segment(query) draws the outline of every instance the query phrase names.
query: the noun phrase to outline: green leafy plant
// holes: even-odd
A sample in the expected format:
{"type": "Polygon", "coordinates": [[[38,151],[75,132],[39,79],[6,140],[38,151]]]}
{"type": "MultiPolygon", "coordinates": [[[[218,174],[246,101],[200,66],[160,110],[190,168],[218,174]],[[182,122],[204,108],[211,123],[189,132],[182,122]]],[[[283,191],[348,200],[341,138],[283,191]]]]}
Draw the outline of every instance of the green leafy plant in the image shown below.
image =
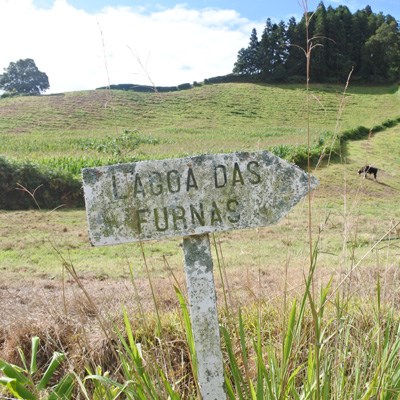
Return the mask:
{"type": "Polygon", "coordinates": [[[82,150],[95,150],[101,153],[111,154],[114,157],[128,154],[131,151],[136,149],[142,144],[149,144],[154,145],[159,143],[159,140],[153,137],[146,135],[140,133],[136,131],[132,131],[125,129],[121,135],[117,137],[112,137],[108,136],[103,139],[91,139],[82,141],[81,146],[82,150]]]}
{"type": "Polygon", "coordinates": [[[36,336],[32,338],[31,349],[30,362],[28,367],[27,358],[20,348],[19,353],[23,368],[0,359],[0,371],[2,375],[0,378],[0,384],[12,395],[19,399],[34,400],[42,399],[45,394],[48,400],[53,400],[62,399],[67,400],[72,398],[73,391],[75,384],[74,375],[71,373],[67,374],[60,379],[57,377],[58,384],[52,386],[51,382],[55,378],[57,370],[65,358],[65,354],[55,351],[43,375],[37,366],[37,357],[40,341],[39,337],[36,336]]]}
{"type": "Polygon", "coordinates": [[[108,372],[102,373],[101,369],[97,368],[95,373],[86,376],[84,382],[93,382],[95,388],[94,392],[96,396],[95,399],[115,399],[122,394],[128,399],[134,399],[143,400],[161,398],[168,398],[172,400],[179,400],[180,397],[166,377],[162,369],[153,363],[148,363],[144,360],[141,343],[136,342],[134,335],[126,310],[123,309],[125,333],[117,329],[117,336],[119,340],[119,348],[118,352],[122,376],[123,376],[123,384],[114,378],[110,377],[108,372]]]}

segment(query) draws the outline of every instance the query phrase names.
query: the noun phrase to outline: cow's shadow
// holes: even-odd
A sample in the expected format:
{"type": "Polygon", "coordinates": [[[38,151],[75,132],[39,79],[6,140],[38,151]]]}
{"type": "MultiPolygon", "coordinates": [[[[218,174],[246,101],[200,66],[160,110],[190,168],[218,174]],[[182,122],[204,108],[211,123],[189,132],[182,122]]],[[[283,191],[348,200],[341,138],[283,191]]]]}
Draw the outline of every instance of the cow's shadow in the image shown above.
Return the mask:
{"type": "MultiPolygon", "coordinates": [[[[375,180],[375,184],[376,183],[383,186],[390,188],[394,190],[399,191],[398,189],[392,186],[381,181],[375,180]]],[[[368,179],[371,180],[373,179],[368,179]]]]}

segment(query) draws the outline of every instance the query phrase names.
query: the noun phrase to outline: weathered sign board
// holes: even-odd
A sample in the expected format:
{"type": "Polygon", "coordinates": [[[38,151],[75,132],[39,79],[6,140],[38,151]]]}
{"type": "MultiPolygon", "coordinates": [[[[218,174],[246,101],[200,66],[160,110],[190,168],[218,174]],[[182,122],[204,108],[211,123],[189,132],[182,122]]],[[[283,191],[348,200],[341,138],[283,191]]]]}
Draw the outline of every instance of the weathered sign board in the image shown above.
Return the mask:
{"type": "Polygon", "coordinates": [[[226,397],[224,389],[224,378],[212,260],[208,233],[236,229],[266,226],[276,223],[312,189],[316,187],[317,181],[299,168],[266,151],[196,156],[176,159],[142,162],[86,169],[82,171],[90,240],[93,245],[108,245],[147,240],[155,240],[173,236],[184,236],[183,245],[191,317],[198,367],[198,380],[203,400],[220,400],[226,397]]]}
{"type": "MultiPolygon", "coordinates": [[[[82,171],[90,237],[92,245],[107,245],[137,241],[152,240],[173,236],[187,236],[227,230],[271,225],[279,221],[308,191],[308,176],[299,168],[294,166],[266,151],[226,154],[206,155],[176,159],[161,160],[86,169],[82,171]]],[[[316,179],[311,177],[311,188],[316,187],[316,179]]]]}

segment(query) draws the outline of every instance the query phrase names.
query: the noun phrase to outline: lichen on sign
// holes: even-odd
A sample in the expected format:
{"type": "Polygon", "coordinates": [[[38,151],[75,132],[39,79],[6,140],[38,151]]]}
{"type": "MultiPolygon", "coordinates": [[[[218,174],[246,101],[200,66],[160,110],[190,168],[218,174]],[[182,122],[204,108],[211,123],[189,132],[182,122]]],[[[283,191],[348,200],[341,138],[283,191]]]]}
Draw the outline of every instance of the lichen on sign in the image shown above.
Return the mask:
{"type": "Polygon", "coordinates": [[[175,159],[142,162],[86,169],[83,170],[83,181],[90,237],[93,245],[103,245],[155,239],[172,236],[186,236],[211,232],[271,225],[277,223],[308,192],[309,180],[311,189],[316,188],[317,180],[313,177],[309,177],[304,171],[266,151],[258,152],[242,152],[227,154],[205,155],[175,159]]]}

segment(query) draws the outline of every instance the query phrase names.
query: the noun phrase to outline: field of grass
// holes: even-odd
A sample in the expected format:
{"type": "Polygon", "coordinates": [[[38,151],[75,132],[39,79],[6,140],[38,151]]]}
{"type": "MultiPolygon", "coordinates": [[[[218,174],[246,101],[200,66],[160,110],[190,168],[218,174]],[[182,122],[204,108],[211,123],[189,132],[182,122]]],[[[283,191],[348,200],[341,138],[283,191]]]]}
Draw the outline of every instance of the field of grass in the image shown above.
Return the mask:
{"type": "MultiPolygon", "coordinates": [[[[23,158],[39,162],[51,158],[106,157],[114,155],[93,147],[85,150],[78,146],[90,147],[91,140],[100,142],[125,127],[137,129],[145,135],[156,138],[155,144],[145,144],[143,138],[136,152],[146,158],[178,157],[183,154],[219,151],[263,149],[273,144],[305,143],[305,93],[303,88],[291,85],[279,86],[244,84],[224,84],[199,87],[187,91],[157,94],[99,90],[88,92],[67,93],[60,95],[1,99],[0,115],[2,155],[19,160],[23,158]],[[254,117],[249,119],[237,111],[241,108],[254,117]],[[196,119],[198,132],[193,131],[196,119]],[[214,128],[207,124],[212,120],[214,128]],[[218,143],[225,142],[220,149],[218,143]]],[[[54,274],[58,267],[48,262],[47,249],[42,252],[36,240],[46,243],[50,238],[54,241],[53,246],[65,251],[85,270],[95,269],[99,275],[119,276],[109,264],[114,262],[118,254],[130,253],[129,246],[101,249],[89,249],[84,210],[61,210],[56,212],[34,211],[10,213],[2,212],[3,241],[0,255],[1,265],[8,271],[28,268],[31,274],[54,274]],[[95,267],[81,259],[97,258],[95,267]],[[26,266],[18,265],[18,260],[25,260],[26,266]],[[23,228],[34,225],[34,230],[23,228]]],[[[397,127],[377,134],[367,140],[347,143],[343,150],[342,161],[318,169],[314,174],[322,181],[317,193],[316,205],[325,212],[332,202],[342,201],[343,181],[341,168],[348,172],[348,191],[358,193],[360,181],[354,172],[361,166],[369,163],[380,166],[383,183],[372,185],[374,193],[363,193],[369,199],[354,208],[375,208],[371,204],[375,197],[380,199],[379,220],[383,211],[390,213],[398,189],[397,180],[393,175],[400,162],[398,152],[394,151],[387,158],[387,142],[395,149],[400,147],[397,127]]],[[[336,121],[342,98],[339,87],[318,86],[311,91],[311,130],[315,135],[323,130],[334,131],[337,123],[341,130],[362,126],[375,126],[388,119],[398,117],[400,108],[400,91],[395,91],[395,87],[354,87],[347,91],[341,121],[336,121]]],[[[150,254],[178,254],[178,242],[173,240],[162,244],[163,251],[152,250],[150,254]]],[[[249,237],[246,247],[251,255],[254,242],[254,232],[239,233],[249,237]]],[[[109,142],[110,151],[117,149],[126,150],[127,142],[109,142]]],[[[299,207],[293,212],[303,216],[304,210],[299,207]]],[[[241,269],[241,261],[235,260],[234,265],[241,269]]],[[[271,249],[278,244],[272,238],[271,249]]],[[[226,242],[237,233],[227,235],[226,242]]],[[[259,232],[270,232],[269,227],[259,232]]],[[[265,258],[267,251],[259,257],[265,258]]],[[[283,264],[280,258],[276,263],[283,264]]],[[[303,238],[297,238],[300,244],[303,238]]]]}
{"type": "MultiPolygon", "coordinates": [[[[61,167],[76,160],[90,164],[90,160],[115,160],[119,158],[143,159],[165,158],[196,154],[265,149],[277,145],[306,143],[306,114],[305,90],[303,86],[295,85],[271,86],[271,85],[235,83],[227,84],[206,85],[185,91],[166,93],[141,93],[103,90],[67,93],[59,95],[2,99],[0,105],[0,127],[1,155],[11,159],[32,161],[61,167]],[[145,140],[134,146],[122,138],[124,130],[138,133],[145,140]]],[[[348,89],[344,104],[347,110],[337,122],[338,111],[343,101],[343,87],[315,85],[311,90],[310,116],[312,141],[317,141],[321,134],[354,128],[361,125],[370,128],[386,120],[399,117],[400,95],[396,86],[374,87],[356,87],[348,89]]]]}
{"type": "MultiPolygon", "coordinates": [[[[321,182],[314,195],[314,217],[324,228],[321,244],[322,248],[321,263],[329,265],[332,261],[335,270],[343,244],[342,230],[345,217],[350,225],[357,226],[357,238],[349,237],[347,245],[354,248],[358,257],[389,228],[391,222],[399,221],[400,209],[397,205],[400,188],[400,152],[392,151],[390,158],[387,153],[387,142],[395,149],[400,148],[400,126],[377,134],[370,139],[347,143],[346,148],[346,159],[344,163],[332,163],[312,172],[321,182]],[[370,163],[380,167],[377,183],[367,179],[360,179],[357,173],[359,166],[370,163]]],[[[101,277],[107,276],[113,278],[129,276],[128,264],[141,265],[141,251],[138,245],[124,245],[95,248],[90,247],[88,238],[85,211],[81,209],[61,209],[56,211],[36,210],[11,212],[1,211],[0,215],[1,225],[0,265],[3,271],[2,275],[12,280],[35,276],[50,277],[59,277],[61,273],[61,262],[57,254],[56,249],[66,258],[70,259],[80,273],[101,277]]],[[[294,209],[287,218],[276,226],[221,234],[217,235],[217,240],[222,243],[226,263],[232,269],[255,268],[261,265],[268,269],[280,268],[284,265],[290,243],[291,261],[291,266],[300,267],[303,262],[303,253],[307,252],[305,229],[307,223],[306,204],[301,204],[294,209]],[[270,259],[271,252],[275,256],[270,259]],[[264,260],[270,260],[266,265],[264,260]]],[[[180,238],[144,245],[156,274],[162,274],[164,267],[163,256],[167,257],[170,263],[178,267],[182,262],[180,238]]],[[[140,274],[145,273],[138,268],[140,274]]]]}
{"type": "MultiPolygon", "coordinates": [[[[244,398],[309,398],[342,399],[397,398],[400,394],[398,349],[400,281],[400,129],[399,124],[362,140],[346,143],[340,156],[312,171],[321,183],[312,195],[312,238],[317,254],[311,285],[307,286],[310,268],[307,200],[301,202],[279,224],[270,227],[217,234],[211,237],[221,324],[229,333],[232,344],[223,340],[224,362],[234,387],[234,398],[244,398]],[[366,163],[379,167],[378,180],[359,178],[357,170],[366,163]],[[268,397],[250,396],[250,380],[260,393],[270,393],[268,397]],[[238,355],[235,363],[229,356],[229,350],[238,355]],[[242,322],[237,322],[238,308],[242,309],[242,322]],[[316,381],[322,386],[316,391],[316,381]]],[[[129,340],[129,326],[122,316],[122,303],[128,311],[134,343],[141,343],[146,370],[157,364],[180,395],[172,398],[195,398],[196,388],[190,365],[190,337],[182,319],[174,284],[185,294],[181,239],[175,238],[159,242],[91,248],[88,241],[85,212],[82,208],[53,210],[0,211],[0,297],[1,301],[0,358],[19,364],[18,346],[28,354],[31,336],[38,335],[45,344],[40,354],[43,369],[54,350],[66,352],[69,366],[83,380],[85,366],[98,377],[98,386],[81,381],[80,398],[112,399],[118,385],[108,379],[107,370],[118,382],[138,382],[138,373],[132,360],[136,347],[118,347],[114,333],[117,326],[129,340]],[[115,364],[128,367],[116,374],[115,364]],[[85,398],[83,387],[92,394],[85,398]],[[161,314],[160,320],[155,314],[156,307],[161,314]]],[[[305,143],[305,91],[297,86],[230,84],[205,86],[188,91],[163,94],[145,94],[101,91],[28,98],[0,100],[0,137],[3,156],[38,161],[53,157],[110,157],[94,149],[81,149],[82,142],[120,137],[124,129],[137,130],[155,143],[141,143],[134,153],[140,158],[159,158],[206,152],[262,149],[271,145],[305,143]]],[[[400,94],[394,87],[349,88],[339,130],[376,126],[388,119],[399,117],[400,94]]],[[[312,91],[311,133],[315,139],[325,130],[334,132],[341,98],[340,87],[317,86],[312,91]]],[[[125,393],[128,398],[140,398],[133,389],[125,393]]]]}

